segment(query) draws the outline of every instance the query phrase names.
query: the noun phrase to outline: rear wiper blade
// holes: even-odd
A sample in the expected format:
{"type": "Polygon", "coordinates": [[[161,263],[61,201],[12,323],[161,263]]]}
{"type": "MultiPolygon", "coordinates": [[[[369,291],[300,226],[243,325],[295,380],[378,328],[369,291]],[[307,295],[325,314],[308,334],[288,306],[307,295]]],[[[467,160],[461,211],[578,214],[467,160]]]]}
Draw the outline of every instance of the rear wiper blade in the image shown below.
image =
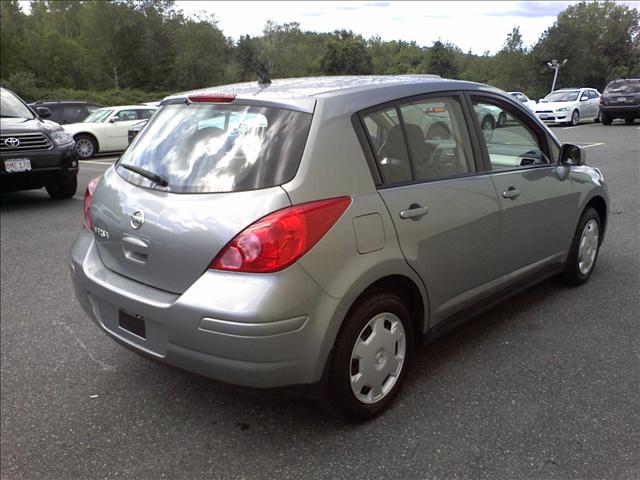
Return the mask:
{"type": "Polygon", "coordinates": [[[167,180],[161,176],[148,170],[128,164],[120,163],[117,165],[140,175],[146,178],[163,187],[167,187],[169,184],[167,180]]]}

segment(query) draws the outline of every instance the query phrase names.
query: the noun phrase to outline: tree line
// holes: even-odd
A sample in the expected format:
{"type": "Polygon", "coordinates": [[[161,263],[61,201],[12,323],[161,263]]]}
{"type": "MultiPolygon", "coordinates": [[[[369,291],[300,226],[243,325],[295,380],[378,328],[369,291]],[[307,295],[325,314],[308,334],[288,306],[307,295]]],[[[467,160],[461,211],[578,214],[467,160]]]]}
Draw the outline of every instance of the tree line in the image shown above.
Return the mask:
{"type": "Polygon", "coordinates": [[[267,21],[260,36],[243,35],[235,41],[224,35],[214,15],[187,16],[170,0],[73,1],[65,0],[31,2],[29,13],[23,12],[17,0],[0,1],[0,78],[2,85],[12,89],[27,100],[80,97],[108,104],[155,100],[168,93],[256,79],[259,73],[275,78],[326,75],[427,73],[490,84],[506,90],[520,90],[537,99],[550,90],[552,73],[546,63],[552,59],[568,59],[560,74],[557,86],[589,86],[601,90],[613,78],[640,77],[640,15],[637,9],[611,1],[579,3],[566,7],[533,46],[525,46],[518,26],[514,27],[497,53],[477,55],[440,40],[426,46],[403,40],[384,41],[378,36],[366,39],[355,32],[344,30],[322,33],[303,31],[297,22],[283,24],[267,21]]]}

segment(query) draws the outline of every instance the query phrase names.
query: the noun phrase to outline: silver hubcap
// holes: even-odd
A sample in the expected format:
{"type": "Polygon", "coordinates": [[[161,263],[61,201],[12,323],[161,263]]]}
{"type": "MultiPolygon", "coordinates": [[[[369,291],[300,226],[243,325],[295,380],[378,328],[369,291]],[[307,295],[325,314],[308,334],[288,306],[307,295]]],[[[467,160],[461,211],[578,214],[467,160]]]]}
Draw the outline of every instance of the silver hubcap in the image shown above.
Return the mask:
{"type": "Polygon", "coordinates": [[[592,268],[597,254],[599,238],[598,225],[596,221],[592,219],[585,226],[582,233],[579,246],[578,266],[579,270],[582,275],[587,275],[592,268]]]}
{"type": "Polygon", "coordinates": [[[579,115],[577,111],[575,111],[572,116],[572,123],[575,125],[577,125],[579,120],[579,115]]]}
{"type": "Polygon", "coordinates": [[[81,157],[85,157],[90,156],[93,152],[93,145],[90,140],[86,139],[79,139],[76,143],[76,151],[81,157]]]}
{"type": "Polygon", "coordinates": [[[398,379],[403,367],[406,353],[406,336],[404,326],[398,317],[392,313],[384,312],[372,318],[362,330],[357,338],[351,355],[350,370],[350,379],[352,392],[359,401],[366,404],[373,404],[384,398],[393,388],[398,379]]]}

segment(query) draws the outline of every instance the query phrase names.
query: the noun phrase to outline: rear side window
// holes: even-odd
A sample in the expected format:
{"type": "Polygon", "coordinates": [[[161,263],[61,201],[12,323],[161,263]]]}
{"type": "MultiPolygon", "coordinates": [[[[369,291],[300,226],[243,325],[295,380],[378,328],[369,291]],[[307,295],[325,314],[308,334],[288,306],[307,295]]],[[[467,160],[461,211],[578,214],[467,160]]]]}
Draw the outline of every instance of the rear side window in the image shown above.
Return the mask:
{"type": "Polygon", "coordinates": [[[475,172],[475,166],[470,149],[470,142],[461,107],[457,98],[442,97],[426,99],[363,115],[363,122],[369,137],[383,182],[389,184],[410,181],[420,181],[431,180],[475,172]]]}
{"type": "Polygon", "coordinates": [[[294,177],[302,156],[312,118],[311,114],[276,108],[251,106],[198,104],[167,105],[159,109],[142,132],[121,158],[120,162],[145,169],[163,177],[169,184],[167,188],[161,187],[143,177],[123,168],[118,168],[118,173],[129,182],[148,188],[161,188],[177,193],[205,193],[242,191],[268,188],[288,182],[294,177]]]}
{"type": "Polygon", "coordinates": [[[609,83],[605,89],[604,93],[610,94],[625,93],[640,93],[640,79],[622,79],[620,80],[615,80],[609,83]]]}

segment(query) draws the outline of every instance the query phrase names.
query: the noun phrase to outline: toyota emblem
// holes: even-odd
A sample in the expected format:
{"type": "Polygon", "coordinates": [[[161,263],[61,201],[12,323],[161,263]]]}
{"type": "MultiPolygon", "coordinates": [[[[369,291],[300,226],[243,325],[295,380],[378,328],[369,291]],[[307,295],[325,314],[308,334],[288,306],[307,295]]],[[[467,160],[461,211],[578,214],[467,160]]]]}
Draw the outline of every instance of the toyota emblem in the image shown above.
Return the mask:
{"type": "Polygon", "coordinates": [[[133,229],[140,229],[144,223],[144,212],[140,210],[136,210],[132,215],[131,218],[130,223],[133,229]]]}
{"type": "Polygon", "coordinates": [[[4,143],[7,147],[14,148],[18,147],[20,144],[20,140],[17,138],[13,137],[9,137],[4,140],[4,143]]]}

